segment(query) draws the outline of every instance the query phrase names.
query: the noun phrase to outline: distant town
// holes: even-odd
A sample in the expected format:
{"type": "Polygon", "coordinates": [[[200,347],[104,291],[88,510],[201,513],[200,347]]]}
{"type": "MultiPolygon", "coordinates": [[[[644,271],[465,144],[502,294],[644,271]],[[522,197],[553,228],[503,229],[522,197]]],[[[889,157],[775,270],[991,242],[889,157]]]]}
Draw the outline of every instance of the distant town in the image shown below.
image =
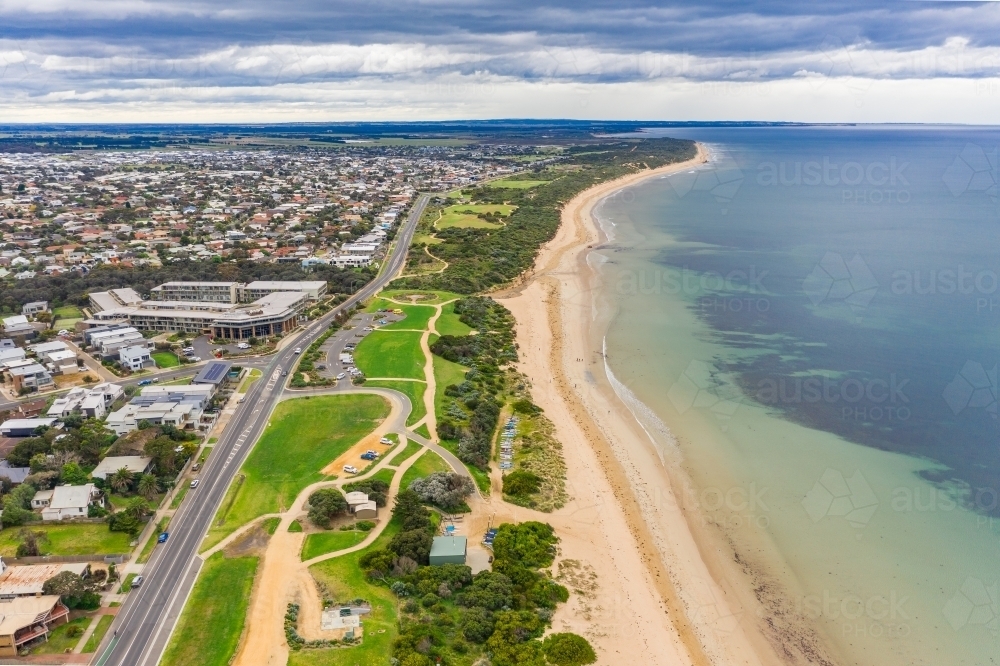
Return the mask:
{"type": "Polygon", "coordinates": [[[419,191],[446,191],[519,171],[523,157],[538,152],[534,147],[487,145],[460,149],[429,146],[377,148],[348,147],[337,150],[257,150],[219,149],[88,152],[75,154],[17,153],[0,155],[0,281],[87,271],[100,264],[163,266],[172,262],[247,259],[257,262],[289,262],[306,267],[321,264],[349,267],[367,266],[380,258],[380,245],[419,191]]]}

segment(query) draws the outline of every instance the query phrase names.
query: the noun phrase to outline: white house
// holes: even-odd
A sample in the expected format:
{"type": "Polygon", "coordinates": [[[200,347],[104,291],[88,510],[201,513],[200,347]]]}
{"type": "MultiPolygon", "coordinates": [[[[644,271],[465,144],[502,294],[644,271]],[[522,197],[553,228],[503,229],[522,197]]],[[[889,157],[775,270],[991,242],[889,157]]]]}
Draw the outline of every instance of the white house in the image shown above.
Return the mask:
{"type": "Polygon", "coordinates": [[[81,486],[58,486],[50,491],[38,491],[32,501],[32,507],[42,508],[42,517],[44,521],[52,521],[70,518],[87,517],[88,507],[92,504],[103,506],[103,498],[99,489],[93,484],[86,484],[81,486]]]}
{"type": "Polygon", "coordinates": [[[121,364],[133,371],[137,371],[147,367],[156,368],[155,361],[152,359],[150,349],[145,346],[136,345],[121,348],[119,351],[119,357],[121,364]]]}
{"type": "Polygon", "coordinates": [[[91,473],[92,477],[106,480],[108,476],[113,474],[123,468],[127,469],[133,474],[143,474],[149,472],[152,466],[152,459],[148,457],[138,456],[110,456],[103,459],[91,473]]]}

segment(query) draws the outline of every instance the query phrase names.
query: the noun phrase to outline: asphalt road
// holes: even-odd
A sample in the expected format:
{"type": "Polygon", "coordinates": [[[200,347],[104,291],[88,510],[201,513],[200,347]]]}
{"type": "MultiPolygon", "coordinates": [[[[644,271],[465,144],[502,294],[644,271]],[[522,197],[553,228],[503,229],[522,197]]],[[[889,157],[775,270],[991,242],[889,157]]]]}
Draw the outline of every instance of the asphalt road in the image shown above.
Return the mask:
{"type": "Polygon", "coordinates": [[[378,277],[341,305],[314,322],[297,335],[295,340],[268,360],[262,380],[254,383],[221,436],[200,475],[201,485],[195,490],[189,492],[170,524],[170,536],[166,544],[158,546],[143,571],[144,584],[129,595],[95,657],[96,663],[102,666],[152,666],[157,663],[196,577],[201,562],[197,555],[198,549],[231,482],[250,450],[265,428],[271,413],[283,393],[286,379],[281,373],[292,368],[295,358],[293,350],[297,346],[306,347],[327,328],[337,313],[371,297],[401,271],[418,221],[429,199],[428,195],[420,195],[397,236],[394,248],[378,277]]]}

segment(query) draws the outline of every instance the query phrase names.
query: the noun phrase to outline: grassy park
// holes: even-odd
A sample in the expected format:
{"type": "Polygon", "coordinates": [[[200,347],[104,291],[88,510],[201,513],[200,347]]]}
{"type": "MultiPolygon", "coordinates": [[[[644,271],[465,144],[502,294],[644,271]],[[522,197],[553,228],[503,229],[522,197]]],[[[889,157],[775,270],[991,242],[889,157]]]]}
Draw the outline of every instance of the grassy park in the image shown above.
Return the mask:
{"type": "Polygon", "coordinates": [[[426,383],[422,381],[403,381],[381,380],[370,380],[364,385],[368,387],[383,388],[395,390],[400,392],[409,397],[412,407],[412,411],[406,422],[408,426],[420,420],[426,415],[426,409],[423,402],[423,397],[426,390],[426,383]]]}
{"type": "Polygon", "coordinates": [[[451,335],[461,337],[468,335],[473,329],[464,323],[460,321],[459,316],[454,311],[455,303],[448,303],[443,306],[441,315],[437,321],[435,327],[440,335],[451,335]]]}
{"type": "Polygon", "coordinates": [[[131,551],[129,534],[121,532],[111,532],[106,523],[46,524],[33,523],[23,527],[9,527],[0,531],[0,556],[14,557],[21,540],[19,533],[22,528],[46,534],[41,546],[42,554],[49,555],[123,554],[131,551]]]}
{"type": "Polygon", "coordinates": [[[365,337],[356,348],[354,358],[356,365],[369,379],[380,378],[404,378],[423,379],[424,356],[419,344],[421,333],[413,331],[396,331],[392,332],[376,330],[365,337]]]}
{"type": "Polygon", "coordinates": [[[250,454],[226,496],[203,546],[208,548],[241,525],[263,514],[277,512],[289,506],[303,488],[326,477],[320,472],[326,465],[375,428],[390,413],[389,404],[381,397],[369,394],[308,397],[283,401],[274,411],[269,426],[250,454]]]}
{"type": "Polygon", "coordinates": [[[250,594],[258,563],[257,557],[227,558],[218,552],[205,562],[161,661],[161,666],[186,666],[190,664],[205,666],[224,666],[229,663],[235,652],[245,623],[250,594]]]}
{"type": "Polygon", "coordinates": [[[401,489],[406,489],[414,480],[425,477],[436,472],[449,472],[453,471],[446,461],[442,459],[439,455],[428,449],[405,473],[402,478],[400,486],[401,489]]]}
{"type": "Polygon", "coordinates": [[[362,542],[369,533],[355,530],[342,531],[338,530],[332,530],[310,534],[306,536],[302,549],[301,558],[304,562],[320,555],[348,548],[362,542]]]}
{"type": "Polygon", "coordinates": [[[179,359],[175,353],[171,351],[161,350],[163,351],[156,351],[151,353],[151,356],[156,363],[157,367],[163,369],[177,367],[181,364],[179,359]]]}
{"type": "Polygon", "coordinates": [[[403,310],[405,316],[402,320],[382,326],[381,330],[415,330],[424,331],[428,326],[429,319],[433,316],[435,311],[434,307],[422,305],[400,305],[390,302],[387,306],[403,310]]]}
{"type": "Polygon", "coordinates": [[[490,213],[506,217],[514,210],[514,206],[503,204],[455,204],[444,209],[440,217],[434,224],[435,228],[439,230],[452,227],[469,228],[479,228],[494,229],[499,228],[503,225],[486,221],[478,215],[490,213]]]}

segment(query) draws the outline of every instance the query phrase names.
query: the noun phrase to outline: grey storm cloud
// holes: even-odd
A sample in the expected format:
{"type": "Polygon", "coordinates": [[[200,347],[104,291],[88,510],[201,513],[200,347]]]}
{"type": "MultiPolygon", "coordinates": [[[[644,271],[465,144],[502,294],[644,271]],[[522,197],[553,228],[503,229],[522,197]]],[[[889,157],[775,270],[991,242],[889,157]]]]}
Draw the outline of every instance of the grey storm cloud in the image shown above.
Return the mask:
{"type": "MultiPolygon", "coordinates": [[[[710,2],[678,4],[639,2],[482,2],[474,0],[409,2],[378,0],[363,2],[255,1],[230,4],[214,1],[156,1],[0,0],[0,103],[26,100],[44,103],[71,100],[138,101],[158,97],[166,88],[188,97],[239,98],[241,89],[253,98],[266,89],[277,99],[295,99],[288,87],[329,84],[363,99],[365,86],[412,86],[434,81],[474,80],[489,85],[538,82],[589,85],[655,81],[758,83],[850,77],[884,81],[953,78],[984,78],[1000,76],[1000,2],[818,2],[808,3],[710,2]]],[[[313,90],[300,92],[306,100],[313,90]]]]}

